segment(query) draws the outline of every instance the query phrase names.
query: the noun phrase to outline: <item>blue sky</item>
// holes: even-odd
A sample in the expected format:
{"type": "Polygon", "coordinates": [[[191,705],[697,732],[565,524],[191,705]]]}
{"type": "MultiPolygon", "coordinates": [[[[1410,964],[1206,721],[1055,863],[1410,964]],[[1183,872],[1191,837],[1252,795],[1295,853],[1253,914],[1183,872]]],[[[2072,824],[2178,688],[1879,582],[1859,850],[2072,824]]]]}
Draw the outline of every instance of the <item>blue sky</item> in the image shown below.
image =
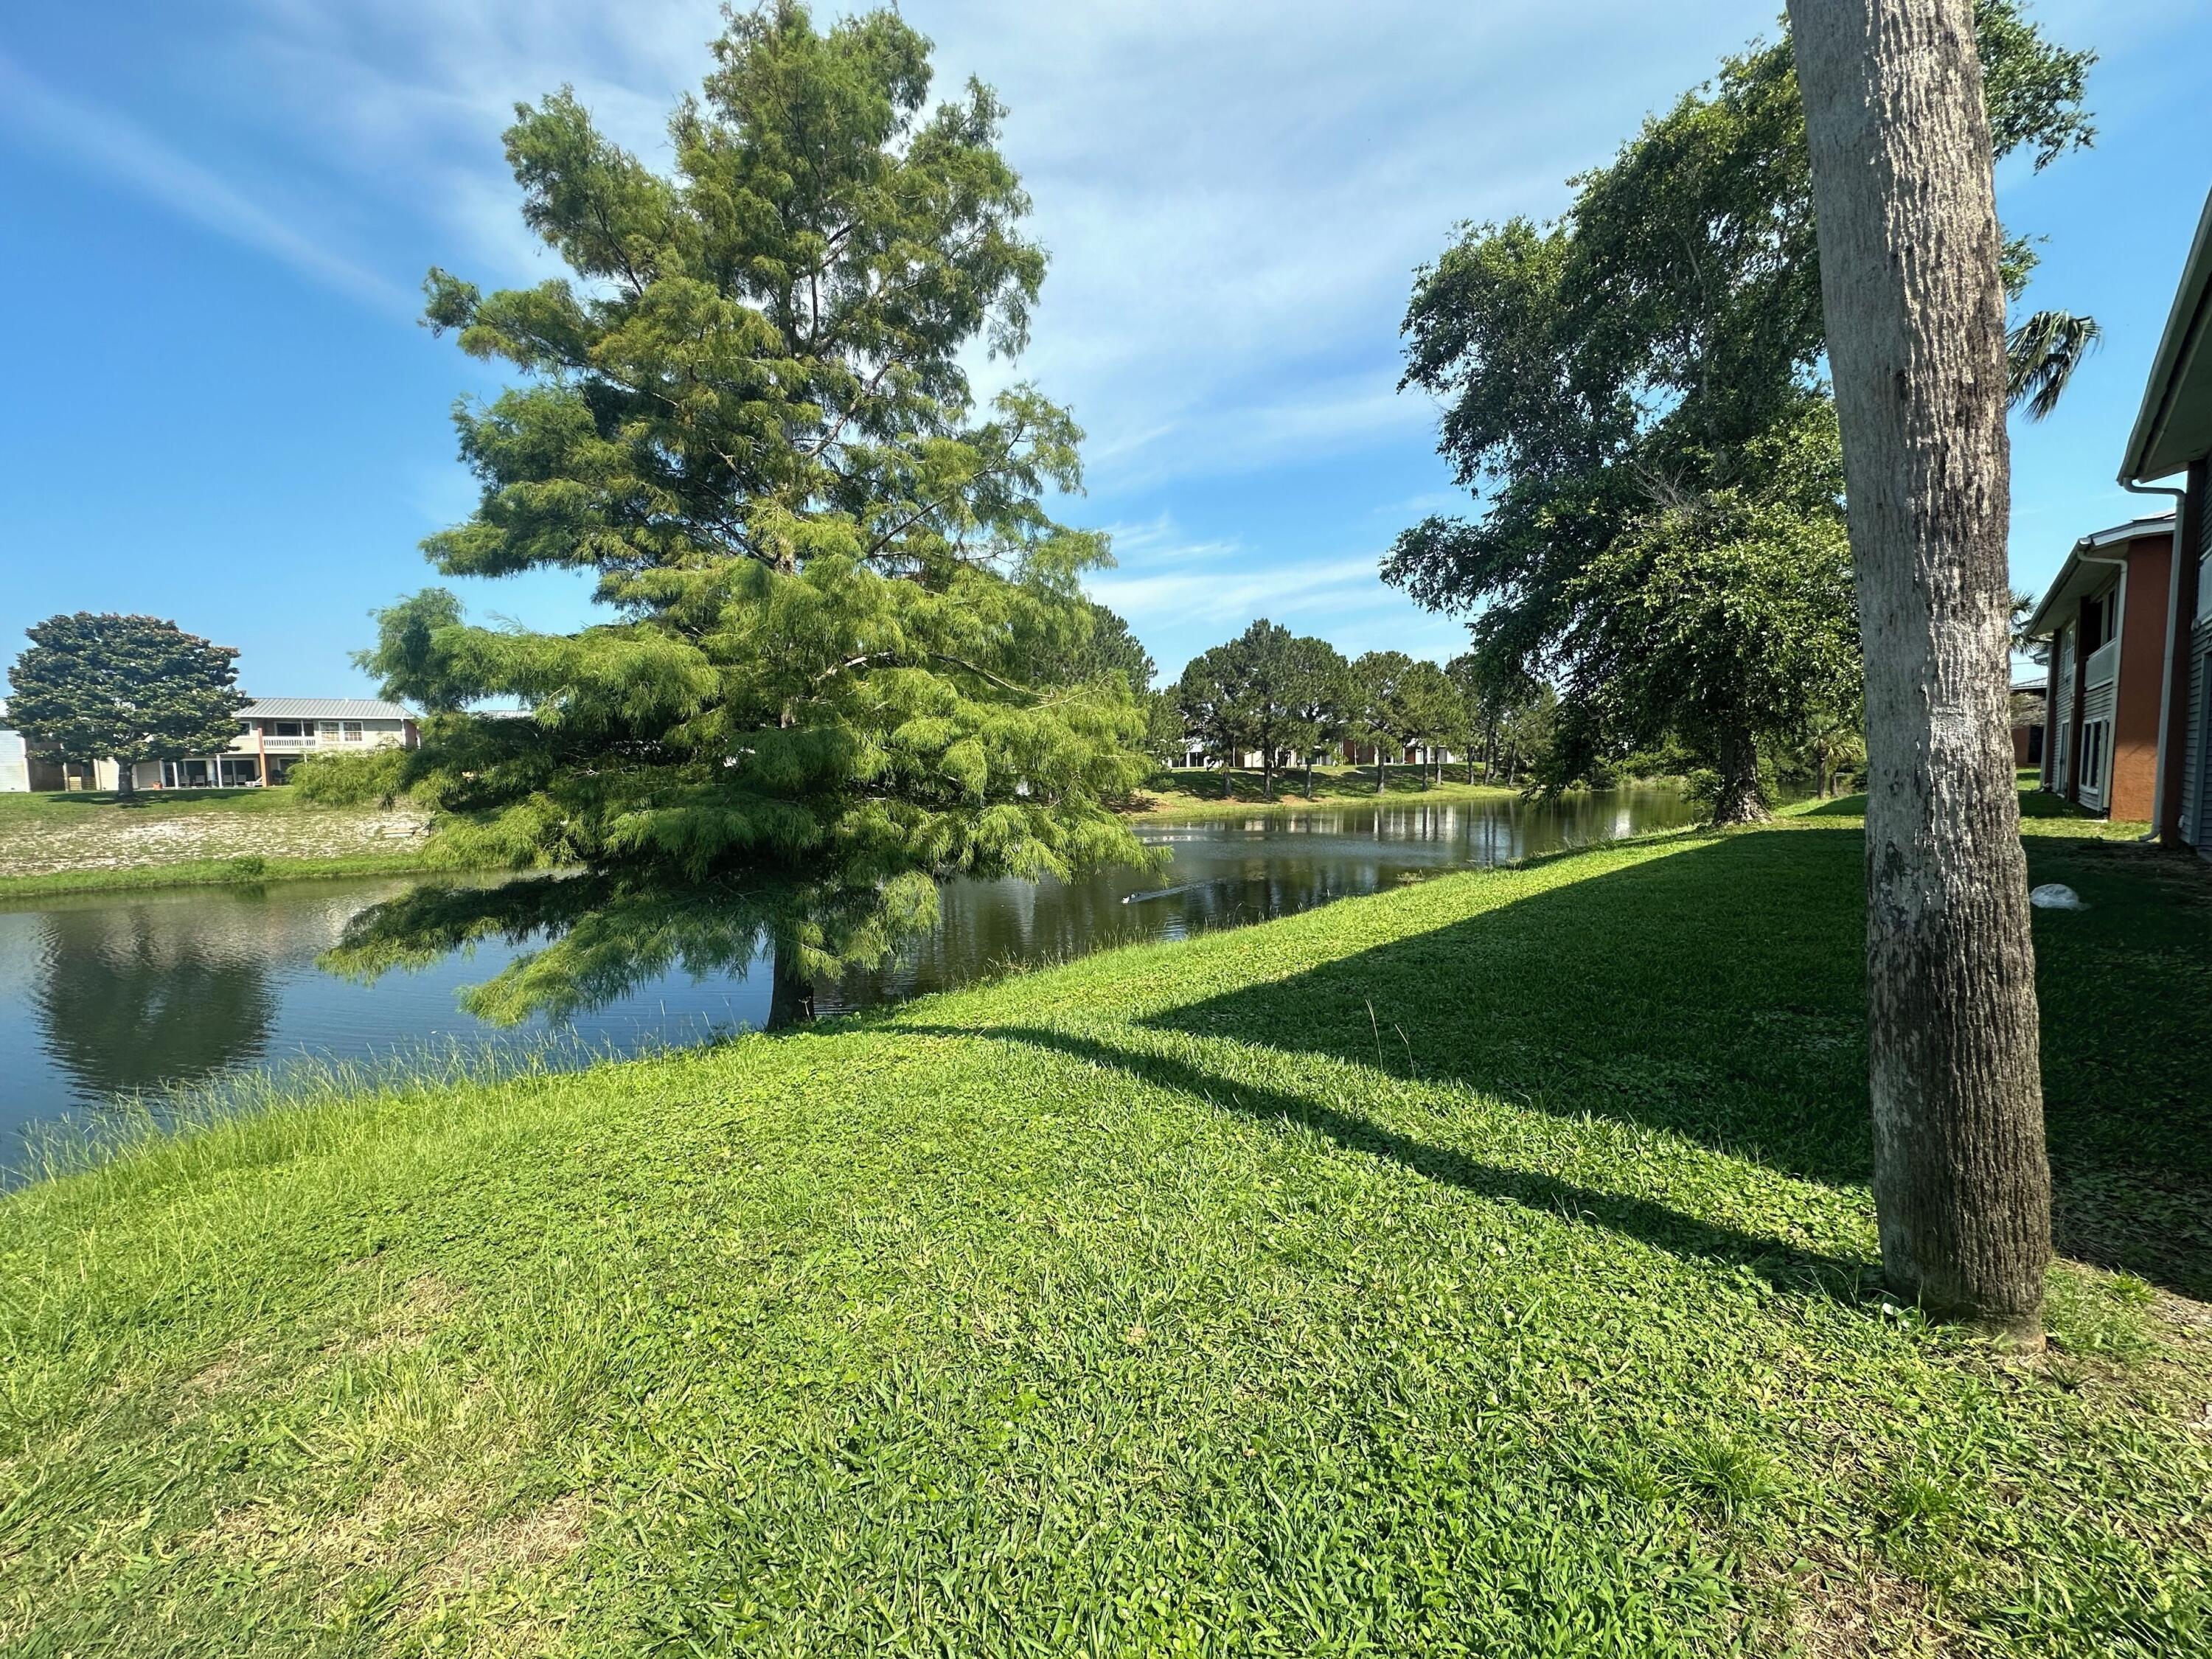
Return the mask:
{"type": "MultiPolygon", "coordinates": [[[[0,17],[0,264],[11,384],[0,408],[0,664],[34,620],[62,610],[154,611],[242,650],[242,684],[264,696],[367,691],[347,655],[367,641],[370,609],[434,580],[416,544],[467,510],[474,488],[454,459],[449,405],[497,382],[416,323],[418,282],[433,262],[492,286],[554,274],[520,224],[499,143],[511,104],[571,82],[609,129],[648,159],[665,158],[665,111],[702,72],[718,9],[699,0],[171,0],[9,9],[0,17]]],[[[1005,147],[1026,179],[1053,265],[1023,374],[1073,409],[1088,430],[1089,491],[1065,516],[1114,532],[1121,563],[1093,588],[1127,616],[1166,672],[1261,614],[1358,649],[1450,655],[1462,630],[1394,595],[1373,572],[1396,530],[1459,499],[1432,452],[1433,406],[1396,392],[1398,329],[1413,267],[1441,249],[1456,221],[1558,211],[1571,174],[1607,158],[1644,116],[1708,75],[1722,53],[1771,28],[1779,0],[1586,0],[1581,4],[1220,0],[907,0],[903,13],[938,42],[940,84],[979,74],[1012,106],[1005,147]]],[[[2039,587],[2079,533],[2150,509],[2111,482],[2212,170],[2211,8],[2138,0],[2041,0],[2036,13],[2058,39],[2097,48],[2098,148],[2037,176],[2010,168],[1999,182],[2008,223],[2049,238],[2031,301],[2091,311],[2108,337],[2051,422],[2015,429],[2014,578],[2039,587]]],[[[460,586],[474,613],[563,628],[586,614],[580,583],[534,577],[460,586]]]]}

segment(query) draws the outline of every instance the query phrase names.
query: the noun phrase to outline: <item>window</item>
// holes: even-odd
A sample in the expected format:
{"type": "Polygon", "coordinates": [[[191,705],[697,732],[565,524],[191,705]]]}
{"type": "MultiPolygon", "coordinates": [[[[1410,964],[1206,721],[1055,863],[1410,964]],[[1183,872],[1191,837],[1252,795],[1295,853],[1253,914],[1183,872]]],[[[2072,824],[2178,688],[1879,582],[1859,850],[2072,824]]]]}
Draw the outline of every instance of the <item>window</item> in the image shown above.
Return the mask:
{"type": "Polygon", "coordinates": [[[296,720],[276,720],[269,723],[268,729],[270,735],[283,737],[298,737],[303,735],[302,722],[296,720]]]}
{"type": "Polygon", "coordinates": [[[2112,722],[2107,719],[2087,723],[2083,729],[2081,769],[2081,787],[2082,793],[2101,796],[2105,785],[2112,722]]]}
{"type": "Polygon", "coordinates": [[[362,723],[356,720],[349,720],[343,722],[343,742],[356,743],[362,740],[363,733],[362,723]]]}
{"type": "Polygon", "coordinates": [[[320,741],[336,741],[339,735],[339,723],[332,720],[318,721],[318,734],[320,741]]]}

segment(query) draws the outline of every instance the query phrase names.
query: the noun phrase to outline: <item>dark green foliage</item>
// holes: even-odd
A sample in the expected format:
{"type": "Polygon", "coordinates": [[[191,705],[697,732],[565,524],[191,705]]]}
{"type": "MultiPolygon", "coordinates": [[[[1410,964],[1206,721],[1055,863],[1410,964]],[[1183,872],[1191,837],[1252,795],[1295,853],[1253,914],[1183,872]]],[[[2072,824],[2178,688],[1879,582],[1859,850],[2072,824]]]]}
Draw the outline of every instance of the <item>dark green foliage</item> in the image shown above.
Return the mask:
{"type": "MultiPolygon", "coordinates": [[[[1856,706],[1856,622],[1840,530],[1841,480],[1822,370],[1825,337],[1802,117],[1788,42],[1764,42],[1725,62],[1716,81],[1650,120],[1610,164],[1583,176],[1564,220],[1472,227],[1419,279],[1408,312],[1406,381],[1445,400],[1440,445],[1460,480],[1483,496],[1477,520],[1431,519],[1400,536],[1384,574],[1432,608],[1470,613],[1476,653],[1495,677],[1556,680],[1563,694],[1562,753],[1589,763],[1674,740],[1732,778],[1735,810],[1755,814],[1758,747],[1794,738],[1810,711],[1856,706]]],[[[2089,56],[2051,47],[2011,0],[1982,0],[1977,9],[1999,152],[2033,151],[2039,166],[2089,141],[2081,99],[2089,56]]],[[[2028,396],[2061,385],[2072,351],[2046,362],[2028,396]]],[[[2008,269],[2016,292],[2034,262],[2026,243],[2013,245],[2008,269]]]]}
{"type": "Polygon", "coordinates": [[[1293,750],[1304,760],[1304,793],[1310,799],[1314,793],[1314,765],[1334,752],[1352,734],[1356,719],[1350,665],[1333,645],[1315,636],[1300,636],[1291,642],[1289,672],[1288,706],[1294,729],[1293,750]]]}
{"type": "Polygon", "coordinates": [[[1083,642],[1054,659],[1037,665],[1033,678],[1041,684],[1079,684],[1116,673],[1141,700],[1152,691],[1157,665],[1121,617],[1106,606],[1086,599],[1083,605],[1090,623],[1089,632],[1083,642]]]}
{"type": "Polygon", "coordinates": [[[1237,670],[1231,647],[1225,645],[1211,648],[1188,661],[1175,690],[1176,709],[1187,735],[1224,761],[1224,793],[1227,793],[1226,772],[1237,764],[1242,748],[1242,729],[1237,706],[1237,670]]]}
{"type": "Polygon", "coordinates": [[[1176,690],[1176,701],[1187,731],[1224,759],[1224,797],[1231,788],[1226,773],[1247,750],[1259,753],[1264,799],[1273,799],[1274,772],[1285,760],[1304,759],[1310,773],[1314,758],[1352,727],[1351,693],[1342,658],[1332,647],[1316,638],[1293,636],[1288,629],[1261,617],[1236,639],[1206,652],[1188,665],[1176,690]]]}
{"type": "Polygon", "coordinates": [[[9,724],[20,732],[30,754],[55,761],[115,760],[119,765],[118,793],[133,793],[132,763],[206,755],[227,750],[240,732],[235,713],[248,700],[235,690],[234,650],[184,632],[173,623],[149,617],[81,612],[52,617],[27,630],[31,642],[9,671],[9,724]]]}
{"type": "Polygon", "coordinates": [[[1352,713],[1349,726],[1356,739],[1376,747],[1378,795],[1384,786],[1389,754],[1407,745],[1443,741],[1464,720],[1459,691],[1437,665],[1393,650],[1365,653],[1350,664],[1348,673],[1352,713]]]}
{"type": "Polygon", "coordinates": [[[506,142],[528,222],[574,276],[491,295],[441,270],[428,279],[428,319],[474,356],[513,363],[526,383],[456,415],[463,454],[484,485],[476,514],[425,544],[447,574],[495,576],[545,566],[592,571],[613,619],[566,636],[471,627],[435,589],[386,612],[372,665],[434,714],[409,779],[459,820],[441,839],[456,854],[696,884],[750,872],[876,922],[803,932],[807,971],[824,972],[932,914],[934,876],[952,872],[1041,877],[1144,855],[1109,807],[1144,776],[1143,653],[1081,598],[1078,576],[1107,557],[1103,538],[1054,523],[1041,497],[1080,483],[1074,422],[1026,385],[976,405],[960,353],[1020,349],[1045,263],[1020,228],[1029,203],[995,143],[1000,108],[980,84],[931,110],[927,42],[889,11],[815,28],[803,7],[782,3],[732,18],[701,94],[674,112],[667,177],[607,142],[568,92],[520,109],[506,142]],[[520,702],[520,719],[458,713],[491,698],[520,702]]]}

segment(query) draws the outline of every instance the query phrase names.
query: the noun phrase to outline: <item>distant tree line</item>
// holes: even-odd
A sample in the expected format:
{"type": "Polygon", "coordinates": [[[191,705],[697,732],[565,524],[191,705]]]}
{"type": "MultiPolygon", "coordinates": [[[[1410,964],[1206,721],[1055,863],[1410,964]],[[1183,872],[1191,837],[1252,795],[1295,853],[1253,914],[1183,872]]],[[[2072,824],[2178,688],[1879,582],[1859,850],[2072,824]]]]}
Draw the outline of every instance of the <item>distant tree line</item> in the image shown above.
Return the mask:
{"type": "Polygon", "coordinates": [[[1374,651],[1349,659],[1325,640],[1301,635],[1264,618],[1189,661],[1171,691],[1155,693],[1153,728],[1164,757],[1194,744],[1224,763],[1224,796],[1231,793],[1230,772],[1244,755],[1256,756],[1264,798],[1273,799],[1279,772],[1302,769],[1304,792],[1312,796],[1314,767],[1350,747],[1373,749],[1378,793],[1386,787],[1389,757],[1412,748],[1425,749],[1425,782],[1440,779],[1446,749],[1463,758],[1472,783],[1479,756],[1484,775],[1512,781],[1534,769],[1548,747],[1556,696],[1526,676],[1492,674],[1470,653],[1442,667],[1398,651],[1374,651]]]}

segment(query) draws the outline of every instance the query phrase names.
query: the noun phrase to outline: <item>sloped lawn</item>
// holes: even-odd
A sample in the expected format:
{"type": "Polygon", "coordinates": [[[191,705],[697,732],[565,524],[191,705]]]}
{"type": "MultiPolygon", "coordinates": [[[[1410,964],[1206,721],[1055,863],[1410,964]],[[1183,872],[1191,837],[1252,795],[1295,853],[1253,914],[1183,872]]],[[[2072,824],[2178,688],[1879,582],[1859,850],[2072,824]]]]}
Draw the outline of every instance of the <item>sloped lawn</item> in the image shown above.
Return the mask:
{"type": "Polygon", "coordinates": [[[2212,871],[2045,823],[2031,827],[2035,877],[2074,884],[2093,908],[2038,916],[2054,1164],[2074,1261],[2054,1273],[2051,1359],[2014,1363],[1886,1304],[1874,1288],[1860,998],[1860,835],[1833,807],[1767,830],[1626,845],[1413,888],[1184,944],[1118,951],[852,1024],[583,1073],[305,1103],[172,1140],[0,1202],[0,1640],[27,1654],[1551,1654],[1957,1652],[2176,1655],[2212,1651],[2212,871]]]}

